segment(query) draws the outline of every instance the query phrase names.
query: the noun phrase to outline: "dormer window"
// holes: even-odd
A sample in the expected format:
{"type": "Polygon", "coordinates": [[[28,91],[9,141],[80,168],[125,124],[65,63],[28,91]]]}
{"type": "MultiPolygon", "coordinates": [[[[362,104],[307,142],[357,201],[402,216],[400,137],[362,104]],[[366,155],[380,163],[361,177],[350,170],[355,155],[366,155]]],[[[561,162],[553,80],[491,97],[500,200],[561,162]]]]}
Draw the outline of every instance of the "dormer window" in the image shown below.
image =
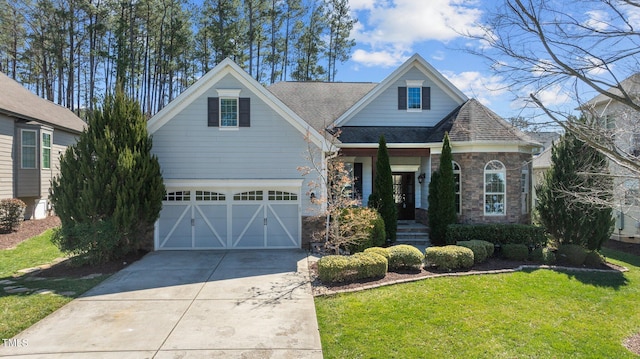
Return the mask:
{"type": "Polygon", "coordinates": [[[422,87],[424,81],[420,80],[406,80],[406,87],[398,87],[398,110],[405,110],[408,112],[419,112],[430,109],[430,87],[422,87]]]}

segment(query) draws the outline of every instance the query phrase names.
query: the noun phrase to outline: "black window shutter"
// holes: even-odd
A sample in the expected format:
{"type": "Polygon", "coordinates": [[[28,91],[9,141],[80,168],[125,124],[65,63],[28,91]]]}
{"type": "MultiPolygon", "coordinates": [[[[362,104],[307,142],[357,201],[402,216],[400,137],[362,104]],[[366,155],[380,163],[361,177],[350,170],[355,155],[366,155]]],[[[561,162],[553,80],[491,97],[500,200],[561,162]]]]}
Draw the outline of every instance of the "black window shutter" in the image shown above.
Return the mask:
{"type": "Polygon", "coordinates": [[[430,87],[422,87],[422,109],[426,110],[430,110],[431,109],[430,96],[430,87]]]}
{"type": "Polygon", "coordinates": [[[360,198],[362,196],[363,186],[362,175],[363,177],[363,164],[361,163],[354,163],[353,173],[354,177],[354,190],[356,198],[360,198]]]}
{"type": "Polygon", "coordinates": [[[208,126],[211,127],[219,127],[219,98],[217,97],[209,97],[208,100],[208,126]]]}
{"type": "Polygon", "coordinates": [[[250,127],[250,98],[239,98],[239,127],[250,127]]]}
{"type": "Polygon", "coordinates": [[[406,110],[407,108],[407,88],[405,87],[398,87],[398,110],[406,110]]]}

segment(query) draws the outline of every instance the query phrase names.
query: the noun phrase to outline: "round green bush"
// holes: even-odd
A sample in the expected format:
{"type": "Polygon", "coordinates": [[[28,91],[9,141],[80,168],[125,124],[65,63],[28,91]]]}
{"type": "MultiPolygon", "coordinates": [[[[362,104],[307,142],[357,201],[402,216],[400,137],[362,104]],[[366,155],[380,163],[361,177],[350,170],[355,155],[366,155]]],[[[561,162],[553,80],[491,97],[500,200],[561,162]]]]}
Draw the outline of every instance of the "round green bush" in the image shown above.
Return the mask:
{"type": "Polygon", "coordinates": [[[555,263],[556,259],[555,253],[551,249],[547,247],[540,247],[534,249],[531,254],[531,260],[538,263],[551,264],[555,263]]]}
{"type": "Polygon", "coordinates": [[[471,240],[471,242],[476,242],[481,244],[485,246],[485,249],[487,253],[487,258],[493,256],[495,249],[495,245],[491,242],[483,240],[471,240]]]}
{"type": "Polygon", "coordinates": [[[442,270],[450,270],[462,268],[463,269],[471,268],[474,263],[474,254],[472,250],[465,247],[453,245],[449,245],[447,246],[426,248],[425,253],[425,261],[427,266],[432,266],[442,270]]]}
{"type": "Polygon", "coordinates": [[[325,283],[333,283],[346,281],[381,277],[385,277],[388,267],[388,263],[386,258],[379,254],[371,252],[367,253],[362,252],[349,256],[332,255],[323,257],[318,260],[318,274],[321,281],[325,283]]]}
{"type": "Polygon", "coordinates": [[[586,256],[584,261],[584,265],[592,267],[597,267],[605,263],[606,259],[601,254],[596,251],[589,251],[586,256]]]}
{"type": "Polygon", "coordinates": [[[422,266],[424,257],[421,251],[415,247],[410,245],[403,244],[397,245],[387,248],[389,255],[389,270],[414,269],[418,269],[422,266]]]}
{"type": "Polygon", "coordinates": [[[529,255],[529,251],[528,247],[524,244],[503,244],[502,247],[502,255],[507,259],[524,261],[524,260],[528,259],[529,255]]]}
{"type": "Polygon", "coordinates": [[[468,248],[472,250],[474,255],[474,263],[476,264],[484,262],[488,256],[485,245],[476,240],[470,241],[458,241],[456,245],[468,248]]]}
{"type": "Polygon", "coordinates": [[[390,255],[389,251],[387,248],[379,247],[371,247],[364,250],[364,253],[375,253],[383,256],[388,260],[390,255]]]}
{"type": "Polygon", "coordinates": [[[563,244],[558,247],[557,255],[558,261],[566,263],[573,266],[580,266],[584,264],[588,253],[586,249],[579,245],[575,244],[563,244]]]}

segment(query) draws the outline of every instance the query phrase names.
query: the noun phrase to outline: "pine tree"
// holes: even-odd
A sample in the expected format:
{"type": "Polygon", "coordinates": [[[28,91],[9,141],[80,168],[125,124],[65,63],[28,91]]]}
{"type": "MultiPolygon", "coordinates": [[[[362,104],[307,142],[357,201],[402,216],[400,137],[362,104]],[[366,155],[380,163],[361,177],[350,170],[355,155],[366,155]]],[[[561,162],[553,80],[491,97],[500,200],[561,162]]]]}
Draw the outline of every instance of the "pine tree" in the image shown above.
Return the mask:
{"type": "Polygon", "coordinates": [[[115,259],[142,248],[148,249],[153,237],[153,226],[161,210],[164,187],[157,156],[151,154],[152,140],[147,134],[146,121],[138,103],[125,97],[121,88],[114,95],[107,97],[102,108],[92,114],[88,127],[80,136],[77,144],[68,147],[60,162],[60,174],[52,181],[51,198],[62,225],[54,239],[62,250],[76,254],[86,261],[96,263],[115,259]]]}
{"type": "Polygon", "coordinates": [[[379,141],[379,145],[377,153],[376,168],[376,173],[373,192],[369,198],[368,206],[377,209],[385,223],[385,230],[388,238],[391,242],[395,242],[397,229],[397,209],[393,193],[393,180],[385,138],[381,135],[379,141]]]}
{"type": "Polygon", "coordinates": [[[592,250],[599,250],[603,242],[609,238],[613,230],[614,220],[612,216],[612,209],[605,204],[611,202],[612,192],[612,181],[608,173],[608,167],[606,159],[603,155],[579,140],[571,134],[566,134],[552,150],[552,168],[546,173],[542,184],[536,188],[538,200],[537,209],[541,222],[554,239],[560,244],[577,244],[592,250]]]}
{"type": "Polygon", "coordinates": [[[440,158],[439,169],[433,175],[429,187],[429,216],[430,236],[431,242],[435,245],[442,245],[446,244],[446,232],[449,225],[456,223],[455,192],[455,181],[452,162],[452,155],[449,137],[447,133],[445,133],[442,150],[440,158]]]}

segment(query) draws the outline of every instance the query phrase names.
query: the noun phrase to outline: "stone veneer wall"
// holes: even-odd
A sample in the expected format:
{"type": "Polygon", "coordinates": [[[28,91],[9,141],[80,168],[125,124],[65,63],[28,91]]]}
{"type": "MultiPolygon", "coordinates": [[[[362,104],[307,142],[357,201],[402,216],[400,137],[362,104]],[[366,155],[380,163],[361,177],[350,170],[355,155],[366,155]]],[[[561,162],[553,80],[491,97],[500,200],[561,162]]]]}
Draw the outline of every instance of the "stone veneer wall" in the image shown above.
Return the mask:
{"type": "MultiPolygon", "coordinates": [[[[530,223],[531,217],[530,212],[522,215],[522,201],[521,178],[523,164],[527,164],[529,172],[529,182],[528,209],[530,206],[532,187],[531,181],[532,169],[531,165],[532,155],[524,153],[510,153],[488,152],[486,153],[453,153],[453,160],[459,164],[461,168],[462,212],[458,219],[459,223],[530,223]],[[506,179],[507,193],[506,214],[501,216],[484,216],[484,167],[490,160],[498,160],[506,166],[506,179]]],[[[432,155],[431,162],[431,168],[432,172],[438,169],[440,155],[432,155]]]]}

